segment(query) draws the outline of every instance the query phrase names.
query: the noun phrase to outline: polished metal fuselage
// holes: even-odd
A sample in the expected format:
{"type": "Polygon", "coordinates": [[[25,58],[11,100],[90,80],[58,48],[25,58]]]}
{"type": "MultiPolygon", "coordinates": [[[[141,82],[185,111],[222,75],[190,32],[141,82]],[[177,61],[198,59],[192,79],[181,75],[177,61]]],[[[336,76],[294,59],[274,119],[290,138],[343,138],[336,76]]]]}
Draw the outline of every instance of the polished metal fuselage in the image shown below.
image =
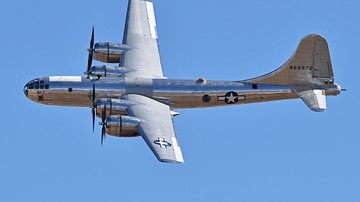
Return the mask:
{"type": "MultiPolygon", "coordinates": [[[[66,106],[93,107],[93,92],[95,92],[95,101],[104,98],[109,98],[120,99],[123,94],[137,94],[149,97],[170,105],[173,108],[200,108],[252,103],[299,98],[292,90],[290,86],[282,85],[257,85],[244,83],[240,81],[206,81],[202,79],[196,80],[160,79],[144,79],[140,78],[134,79],[129,79],[122,77],[107,77],[97,78],[75,77],[45,77],[36,80],[40,86],[33,85],[29,83],[25,85],[24,91],[28,98],[36,102],[49,105],[66,106]]],[[[336,95],[341,92],[336,85],[331,88],[326,89],[326,95],[336,95]]]]}

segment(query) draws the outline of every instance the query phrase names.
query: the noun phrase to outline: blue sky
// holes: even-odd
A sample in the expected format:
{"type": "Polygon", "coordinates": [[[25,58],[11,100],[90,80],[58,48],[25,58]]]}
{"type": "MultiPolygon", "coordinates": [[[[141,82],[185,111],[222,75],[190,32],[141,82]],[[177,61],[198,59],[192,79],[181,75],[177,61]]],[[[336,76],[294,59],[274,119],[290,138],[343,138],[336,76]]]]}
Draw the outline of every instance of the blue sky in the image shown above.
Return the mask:
{"type": "Polygon", "coordinates": [[[208,79],[239,80],[253,77],[269,72],[283,64],[293,52],[302,37],[311,33],[319,33],[328,40],[337,84],[349,90],[340,96],[328,98],[328,111],[324,113],[312,113],[300,100],[296,100],[208,109],[179,110],[182,115],[175,118],[176,129],[186,161],[184,165],[171,165],[159,163],[141,138],[125,139],[108,137],[103,147],[100,146],[100,126],[92,134],[90,109],[57,107],[41,105],[29,101],[23,94],[22,89],[25,83],[36,77],[51,75],[80,75],[85,71],[87,60],[87,50],[92,25],[95,25],[97,41],[122,41],[127,0],[50,1],[40,0],[28,1],[19,0],[0,2],[0,31],[2,71],[2,130],[0,137],[0,201],[173,201],[360,201],[360,152],[358,91],[360,35],[358,1],[279,1],[252,0],[248,1],[229,0],[225,2],[198,0],[166,1],[156,0],[155,5],[163,65],[167,77],[172,78],[193,78],[204,77],[208,79]]]}

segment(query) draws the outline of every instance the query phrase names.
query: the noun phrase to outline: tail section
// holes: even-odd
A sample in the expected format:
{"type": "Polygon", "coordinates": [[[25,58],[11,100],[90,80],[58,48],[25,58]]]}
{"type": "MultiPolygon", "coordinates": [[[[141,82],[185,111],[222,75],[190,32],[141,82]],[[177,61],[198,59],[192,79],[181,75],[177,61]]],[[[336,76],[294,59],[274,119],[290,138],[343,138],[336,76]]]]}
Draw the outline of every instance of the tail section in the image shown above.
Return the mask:
{"type": "Polygon", "coordinates": [[[312,111],[322,111],[326,110],[326,95],[336,95],[340,93],[340,88],[334,82],[334,76],[329,52],[328,45],[325,39],[319,35],[314,34],[306,36],[302,39],[295,52],[286,63],[276,70],[268,74],[252,79],[243,82],[254,84],[289,85],[293,90],[307,105],[312,111]]]}

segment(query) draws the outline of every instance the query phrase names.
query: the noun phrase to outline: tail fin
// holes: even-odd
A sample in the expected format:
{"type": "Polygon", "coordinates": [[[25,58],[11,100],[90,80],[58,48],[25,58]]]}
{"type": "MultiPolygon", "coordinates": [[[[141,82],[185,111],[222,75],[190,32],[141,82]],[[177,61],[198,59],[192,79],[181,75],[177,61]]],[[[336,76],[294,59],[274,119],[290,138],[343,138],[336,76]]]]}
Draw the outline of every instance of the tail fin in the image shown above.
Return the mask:
{"type": "MultiPolygon", "coordinates": [[[[293,90],[307,105],[312,111],[322,111],[326,110],[325,90],[330,89],[336,89],[340,88],[334,83],[334,76],[329,52],[328,45],[325,39],[319,35],[314,34],[303,37],[295,52],[286,63],[276,70],[268,74],[255,78],[244,81],[244,82],[254,84],[290,85],[293,90]]],[[[338,94],[338,92],[333,94],[338,94]]]]}

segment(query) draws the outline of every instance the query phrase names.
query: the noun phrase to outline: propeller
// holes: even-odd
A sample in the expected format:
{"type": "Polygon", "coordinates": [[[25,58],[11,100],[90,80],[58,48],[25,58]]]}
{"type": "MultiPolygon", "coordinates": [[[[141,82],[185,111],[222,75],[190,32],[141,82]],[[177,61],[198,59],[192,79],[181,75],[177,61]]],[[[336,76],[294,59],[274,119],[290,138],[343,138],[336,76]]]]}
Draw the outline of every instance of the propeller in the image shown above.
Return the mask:
{"type": "Polygon", "coordinates": [[[88,49],[89,54],[88,57],[88,62],[86,74],[88,75],[88,78],[90,74],[90,70],[92,66],[93,57],[94,47],[94,25],[92,28],[92,32],[91,36],[90,45],[88,49]]]}

